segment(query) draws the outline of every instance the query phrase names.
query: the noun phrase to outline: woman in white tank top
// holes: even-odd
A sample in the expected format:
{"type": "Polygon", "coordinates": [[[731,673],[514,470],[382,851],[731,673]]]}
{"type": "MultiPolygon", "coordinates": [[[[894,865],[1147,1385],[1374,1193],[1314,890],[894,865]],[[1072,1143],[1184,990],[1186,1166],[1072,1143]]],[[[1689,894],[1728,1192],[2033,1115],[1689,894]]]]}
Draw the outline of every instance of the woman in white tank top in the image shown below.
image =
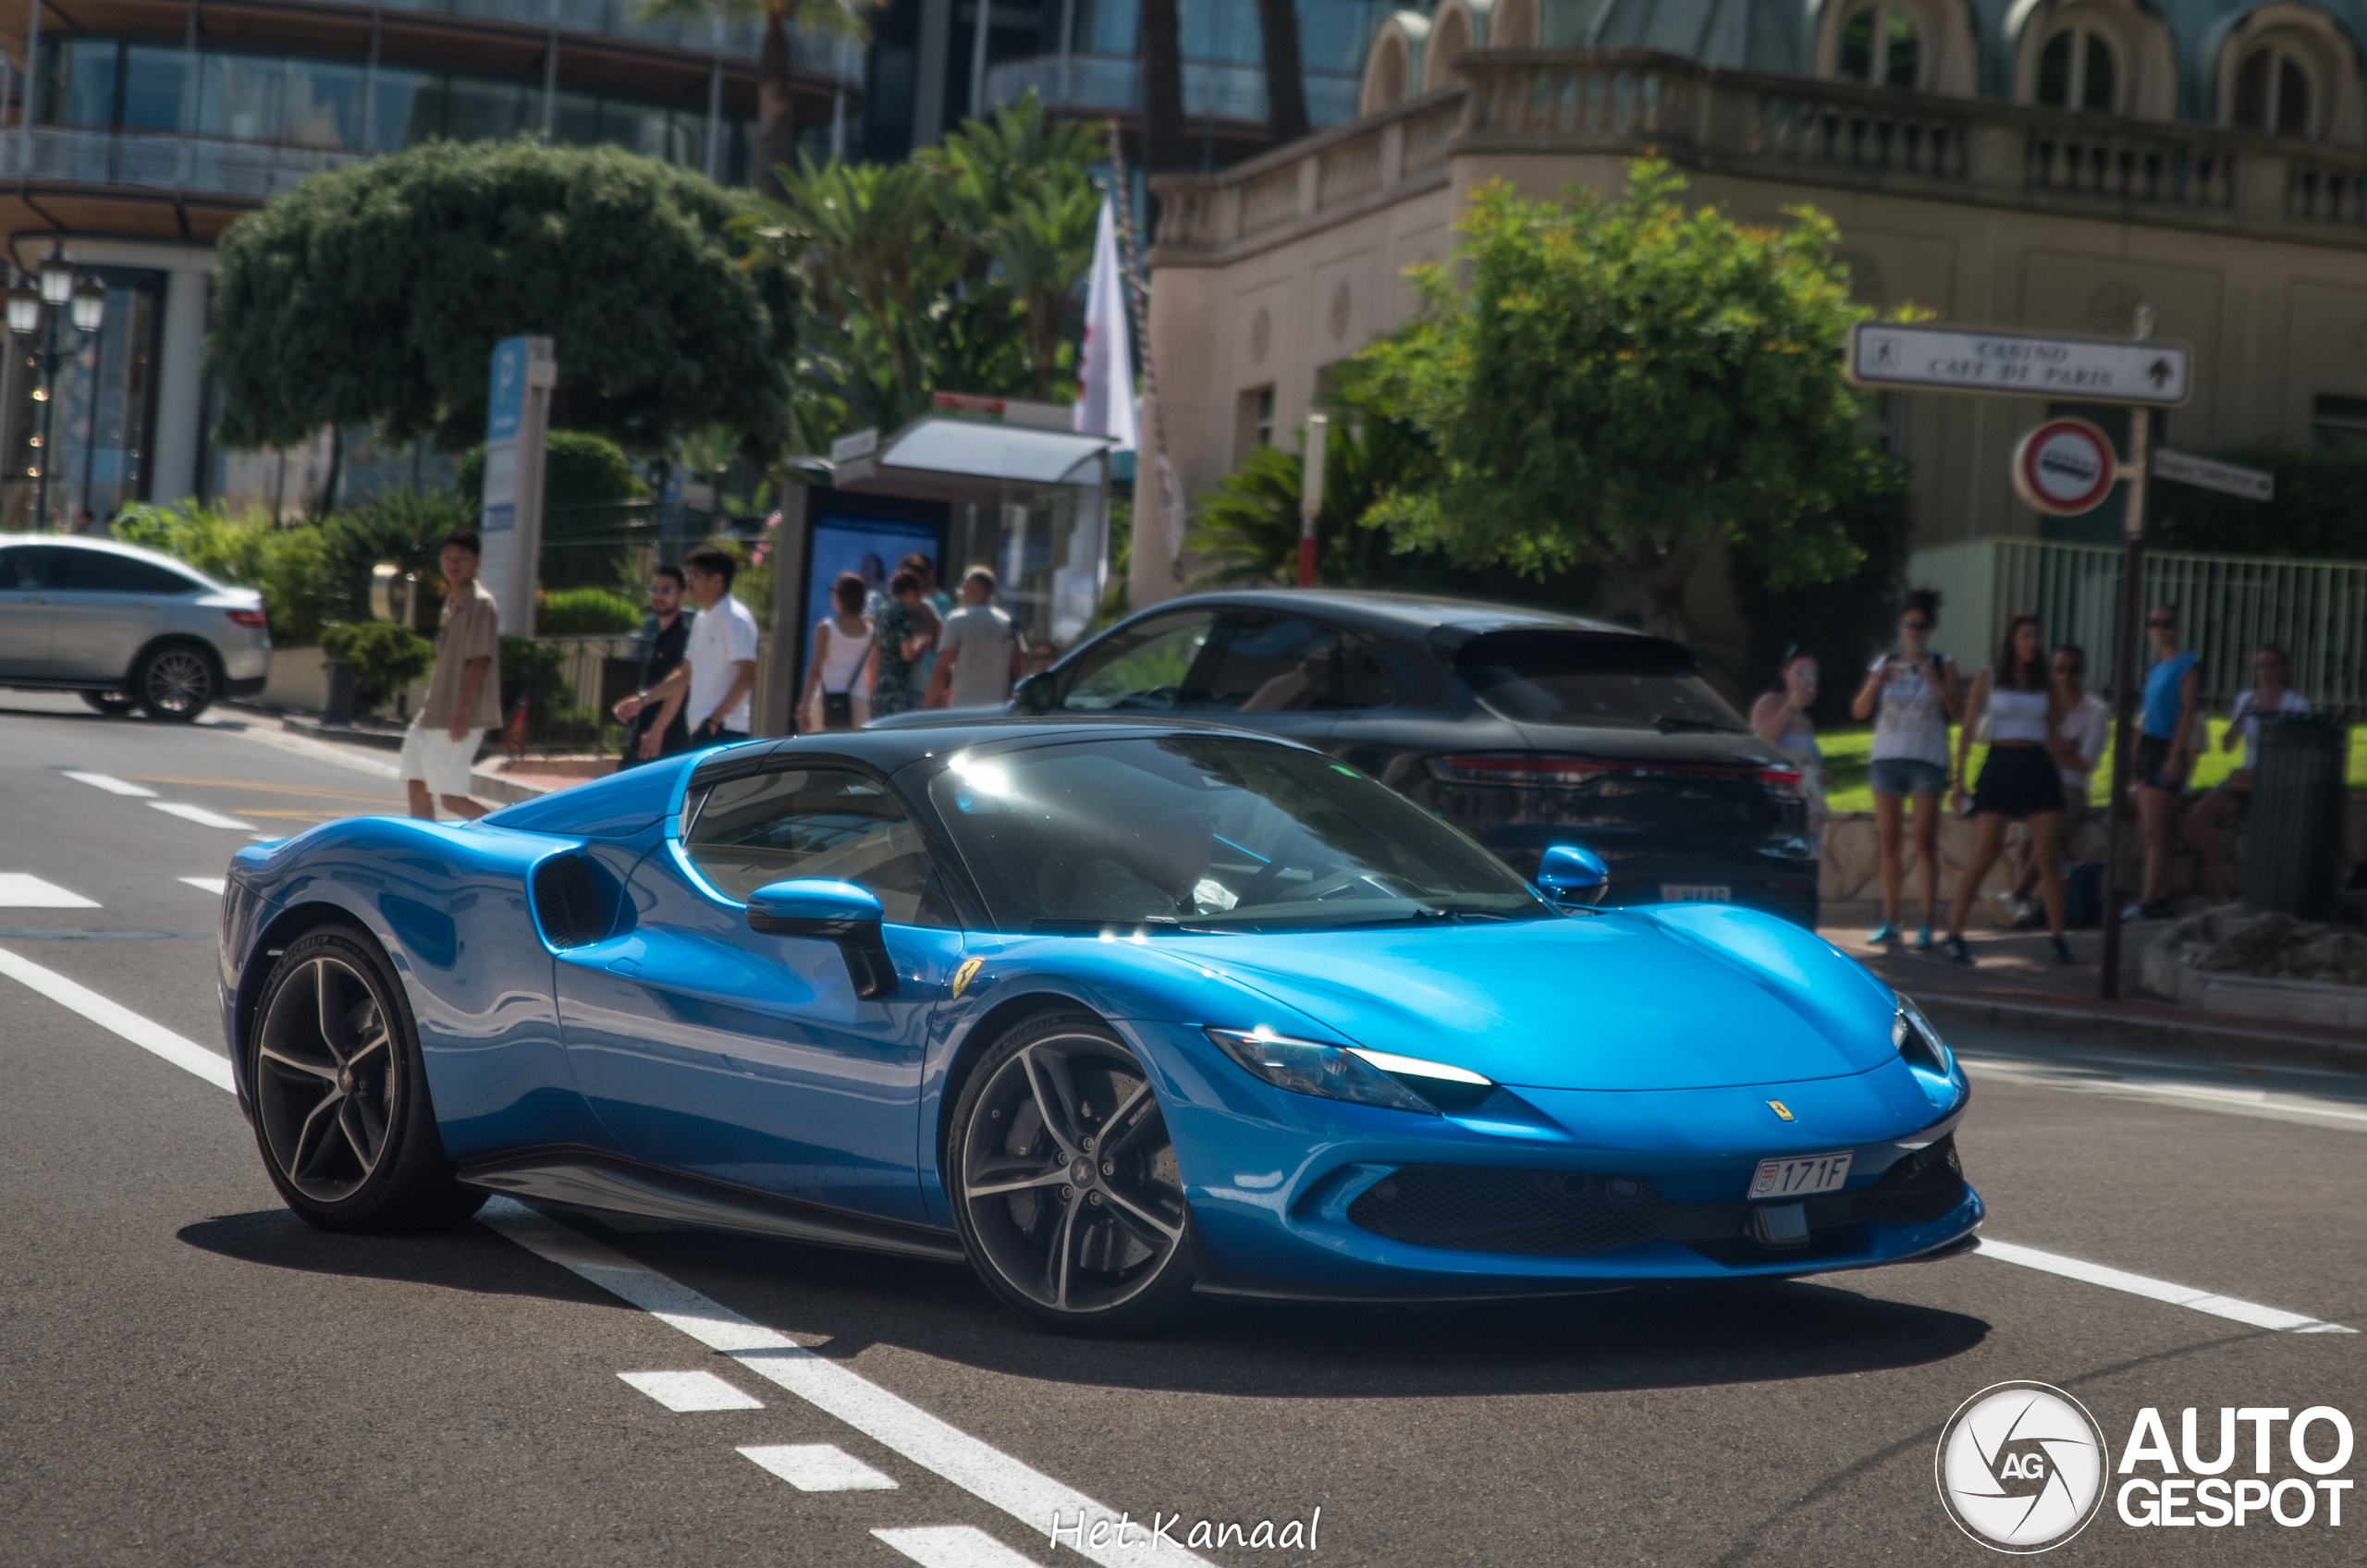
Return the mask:
{"type": "Polygon", "coordinates": [[[1981,669],[1975,677],[1958,740],[1952,779],[1954,802],[1962,810],[1967,800],[1963,778],[1975,728],[1985,712],[1990,720],[1990,751],[1969,803],[1977,820],[1974,851],[1955,888],[1944,953],[1961,963],[1973,962],[1963,934],[1968,913],[1981,883],[1998,858],[2008,820],[2028,822],[2057,963],[2075,962],[2064,936],[2064,895],[2058,831],[2065,802],[2055,755],[2059,740],[2060,695],[2051,677],[2036,616],[2024,613],[2012,618],[1994,668],[1981,669]]]}
{"type": "Polygon", "coordinates": [[[833,617],[816,627],[807,679],[798,704],[801,727],[807,729],[845,729],[858,727],[867,715],[862,712],[868,692],[856,691],[870,655],[875,634],[871,622],[863,616],[868,588],[860,575],[842,572],[832,587],[833,617]]]}

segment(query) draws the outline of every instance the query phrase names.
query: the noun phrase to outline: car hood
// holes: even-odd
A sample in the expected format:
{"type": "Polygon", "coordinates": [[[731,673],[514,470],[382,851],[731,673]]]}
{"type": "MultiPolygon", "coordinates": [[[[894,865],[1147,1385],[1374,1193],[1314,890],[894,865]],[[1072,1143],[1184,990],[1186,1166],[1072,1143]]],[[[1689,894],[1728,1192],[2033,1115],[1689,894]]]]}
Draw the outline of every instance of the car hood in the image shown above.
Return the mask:
{"type": "Polygon", "coordinates": [[[1696,905],[1619,911],[1512,925],[1401,928],[1269,936],[1226,944],[1208,961],[1228,976],[1323,1023],[1349,1044],[1458,1065],[1509,1086],[1607,1091],[1701,1088],[1825,1078],[1865,1072],[1897,1055],[1890,1030],[1896,999],[1887,986],[1815,934],[1758,911],[1696,905]]]}

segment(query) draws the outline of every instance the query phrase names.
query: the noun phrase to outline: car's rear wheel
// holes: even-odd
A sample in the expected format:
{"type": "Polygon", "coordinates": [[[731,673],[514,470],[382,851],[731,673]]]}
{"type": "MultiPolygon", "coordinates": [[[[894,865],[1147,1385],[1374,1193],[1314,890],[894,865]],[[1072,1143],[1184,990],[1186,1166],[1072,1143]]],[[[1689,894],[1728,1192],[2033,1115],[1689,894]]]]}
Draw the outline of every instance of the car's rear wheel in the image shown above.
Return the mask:
{"type": "Polygon", "coordinates": [[[219,679],[213,660],[202,649],[187,643],[168,643],[143,655],[134,672],[130,696],[152,720],[192,722],[212,704],[219,691],[219,679]]]}
{"type": "Polygon", "coordinates": [[[120,692],[104,692],[84,691],[80,694],[86,704],[100,714],[109,717],[124,717],[140,705],[133,698],[120,692]]]}
{"type": "Polygon", "coordinates": [[[252,1014],[243,1063],[252,1093],[255,1132],[268,1172],[289,1207],[316,1228],[343,1231],[395,1231],[448,1226],[476,1211],[487,1194],[460,1186],[438,1134],[411,1013],[401,987],[375,940],[360,928],[341,922],[313,929],[288,947],[269,975],[252,1014]]]}
{"type": "Polygon", "coordinates": [[[1024,1019],[1005,1032],[971,1074],[958,1101],[945,1167],[960,1232],[974,1267],[992,1291],[1023,1314],[1069,1332],[1137,1333],[1168,1319],[1185,1299],[1199,1270],[1199,1249],[1172,1146],[1154,1088],[1141,1062],[1098,1017],[1061,1011],[1024,1019]]]}

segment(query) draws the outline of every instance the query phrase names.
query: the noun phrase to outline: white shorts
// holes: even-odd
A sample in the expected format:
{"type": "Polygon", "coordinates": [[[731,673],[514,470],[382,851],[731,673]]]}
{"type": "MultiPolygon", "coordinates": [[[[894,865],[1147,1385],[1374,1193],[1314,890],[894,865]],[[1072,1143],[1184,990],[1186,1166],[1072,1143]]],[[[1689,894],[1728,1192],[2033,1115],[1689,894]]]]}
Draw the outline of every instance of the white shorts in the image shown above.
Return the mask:
{"type": "Polygon", "coordinates": [[[433,795],[466,797],[471,793],[471,766],[484,737],[481,731],[470,729],[461,741],[453,741],[445,727],[426,730],[415,717],[405,733],[398,770],[402,780],[423,780],[433,795]]]}

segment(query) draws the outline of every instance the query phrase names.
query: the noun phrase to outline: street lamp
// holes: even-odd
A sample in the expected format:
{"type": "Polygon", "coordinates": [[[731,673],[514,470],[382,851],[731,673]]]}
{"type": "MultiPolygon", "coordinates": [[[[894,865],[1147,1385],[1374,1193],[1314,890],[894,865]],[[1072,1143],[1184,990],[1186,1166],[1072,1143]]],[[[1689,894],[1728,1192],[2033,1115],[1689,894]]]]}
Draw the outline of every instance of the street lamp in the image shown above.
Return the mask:
{"type": "Polygon", "coordinates": [[[28,341],[28,355],[42,368],[43,383],[33,396],[43,404],[34,516],[36,529],[47,526],[46,498],[53,461],[52,444],[56,369],[79,350],[79,338],[97,332],[104,322],[107,293],[103,284],[92,278],[79,279],[60,242],[38,267],[37,287],[20,280],[6,292],[7,329],[19,340],[41,339],[37,345],[28,341]],[[69,323],[78,341],[70,349],[62,340],[62,326],[69,323]]]}

